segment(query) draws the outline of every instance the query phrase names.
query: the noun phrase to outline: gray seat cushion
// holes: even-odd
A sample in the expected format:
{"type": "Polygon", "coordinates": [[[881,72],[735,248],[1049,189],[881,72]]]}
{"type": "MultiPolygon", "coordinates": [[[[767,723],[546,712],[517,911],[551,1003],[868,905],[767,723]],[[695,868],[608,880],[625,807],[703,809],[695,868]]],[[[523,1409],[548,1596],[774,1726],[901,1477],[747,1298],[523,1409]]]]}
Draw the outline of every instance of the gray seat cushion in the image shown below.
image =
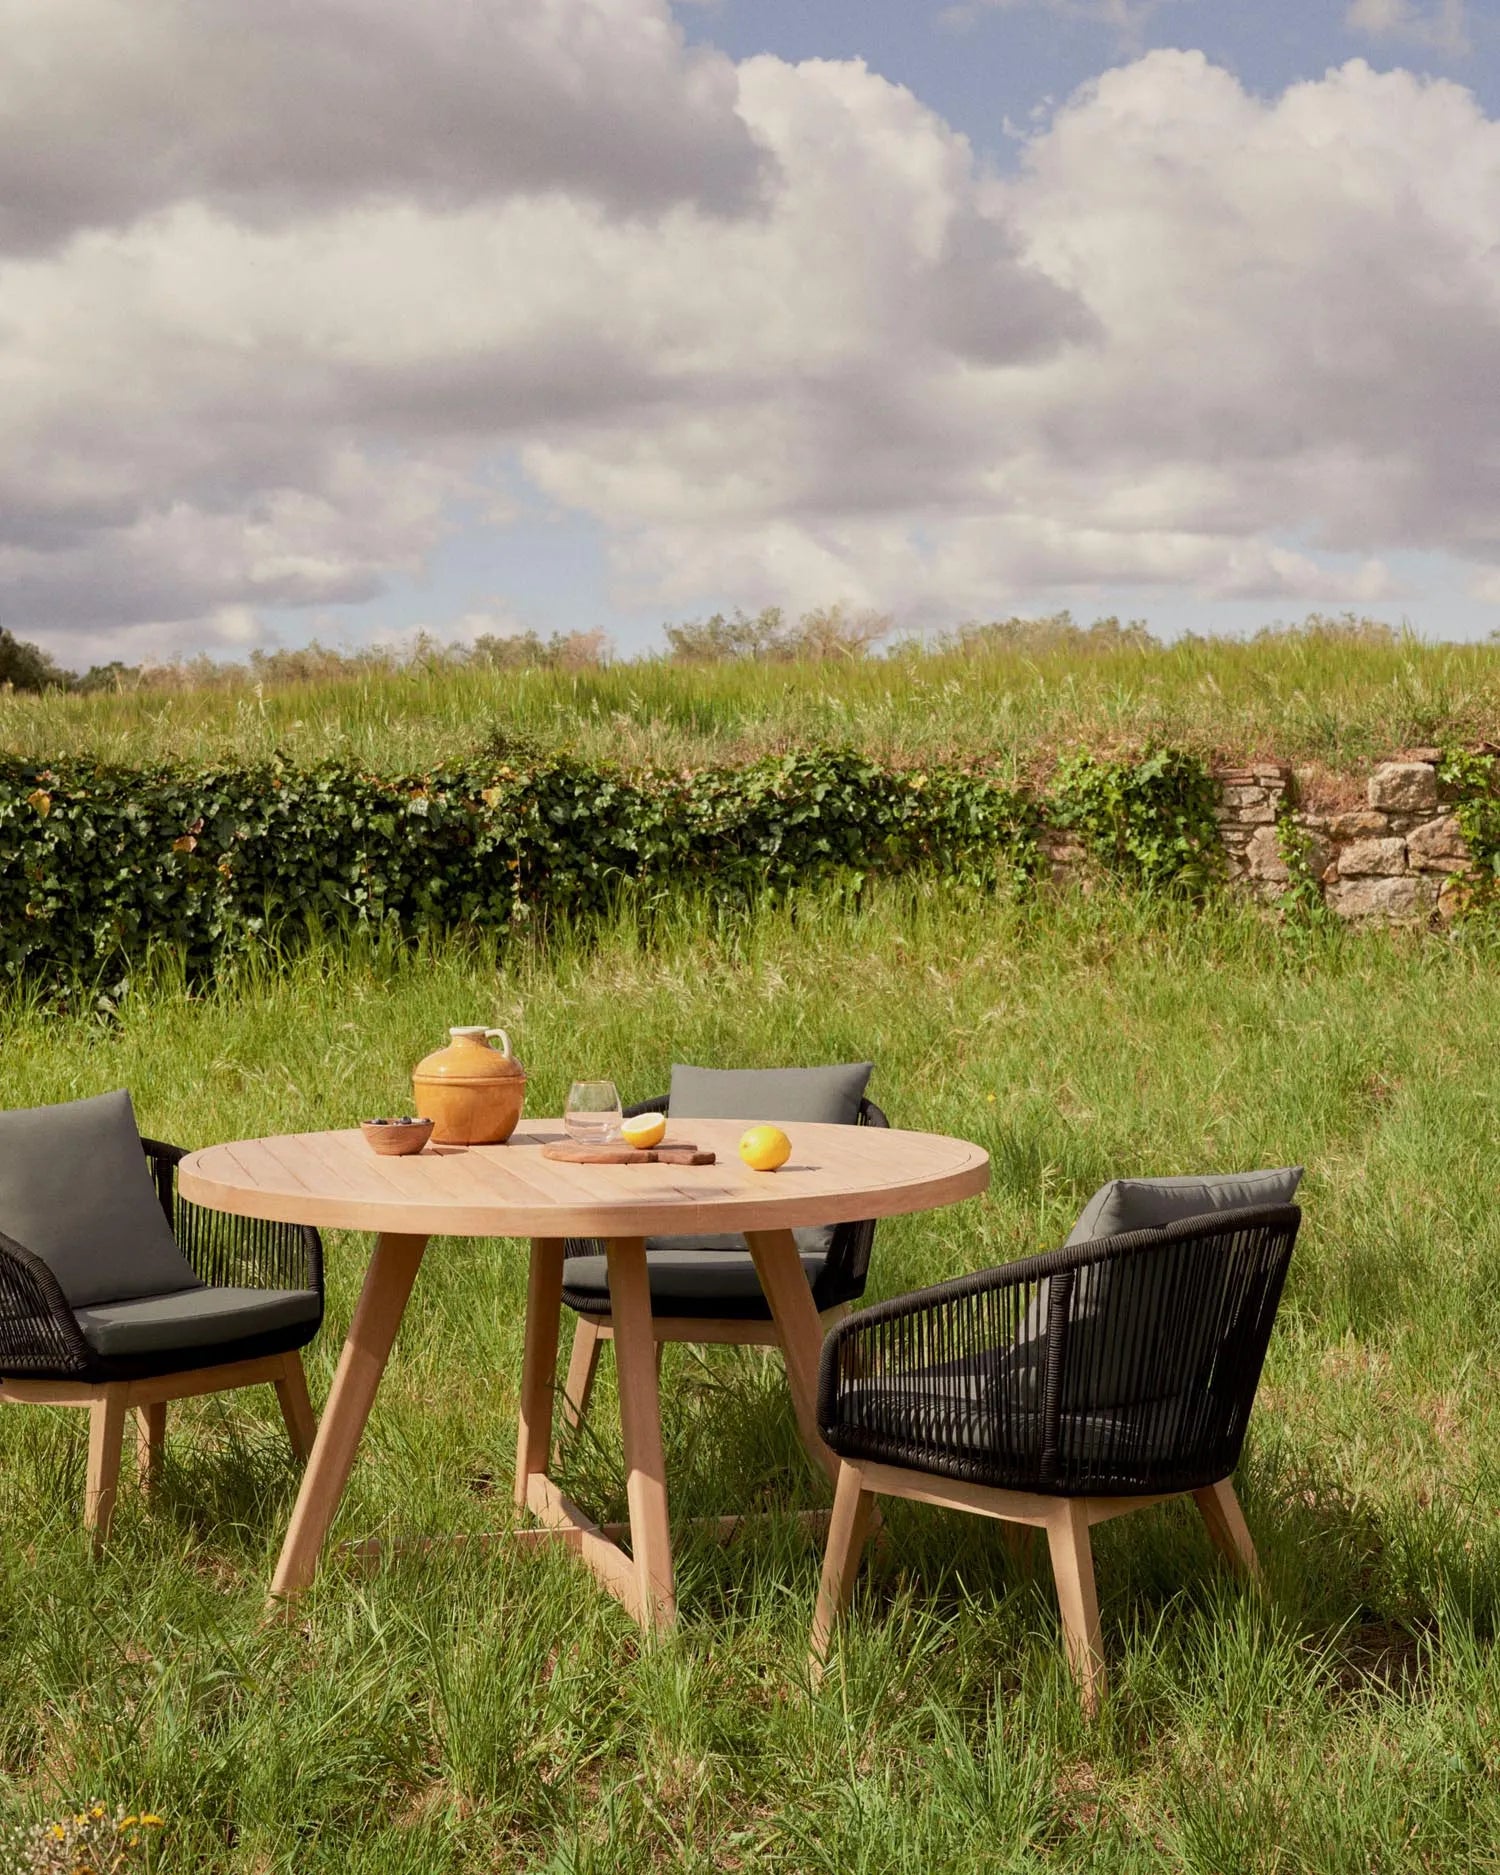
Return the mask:
{"type": "Polygon", "coordinates": [[[800,1122],[855,1124],[873,1065],[868,1062],[812,1068],[738,1069],[720,1070],[676,1064],[672,1067],[668,1110],[672,1119],[715,1118],[782,1124],[800,1122]]]}
{"type": "MultiPolygon", "coordinates": [[[[720,1233],[695,1236],[656,1236],[645,1239],[648,1254],[665,1251],[712,1253],[736,1252],[746,1257],[750,1253],[747,1239],[741,1233],[720,1233]]],[[[824,1257],[832,1243],[834,1226],[794,1227],[792,1234],[805,1260],[809,1256],[824,1257]]]]}
{"type": "Polygon", "coordinates": [[[97,1354],[113,1357],[162,1354],[246,1340],[319,1320],[320,1301],[316,1291],[282,1291],[198,1286],[192,1289],[128,1301],[114,1301],[80,1308],[75,1312],[84,1337],[97,1354]]]}
{"type": "MultiPolygon", "coordinates": [[[[653,1308],[659,1314],[713,1317],[718,1315],[771,1317],[750,1256],[747,1251],[677,1247],[675,1240],[648,1240],[648,1267],[653,1308]]],[[[564,1283],[571,1305],[586,1312],[609,1313],[606,1259],[602,1254],[567,1257],[564,1268],[564,1283]]],[[[804,1252],[801,1258],[810,1286],[820,1278],[827,1258],[820,1252],[804,1252]]]]}
{"type": "MultiPolygon", "coordinates": [[[[847,1379],[839,1387],[831,1421],[823,1424],[824,1434],[835,1452],[858,1457],[863,1449],[862,1435],[875,1434],[883,1444],[911,1443],[928,1464],[934,1451],[957,1460],[980,1457],[1002,1468],[1034,1469],[1041,1461],[1044,1424],[1040,1410],[1017,1409],[990,1353],[966,1364],[956,1362],[902,1374],[896,1381],[847,1379]]],[[[1062,1412],[1057,1429],[1060,1453],[1069,1460],[1117,1459],[1127,1453],[1135,1462],[1168,1460],[1176,1450],[1181,1423],[1190,1416],[1191,1401],[1172,1398],[1133,1413],[1125,1409],[1087,1409],[1062,1412]]]]}
{"type": "Polygon", "coordinates": [[[100,1302],[180,1292],[202,1286],[173,1239],[146,1162],[128,1093],[123,1090],[65,1104],[0,1112],[0,1229],[39,1257],[52,1270],[68,1303],[76,1309],[100,1302]]]}

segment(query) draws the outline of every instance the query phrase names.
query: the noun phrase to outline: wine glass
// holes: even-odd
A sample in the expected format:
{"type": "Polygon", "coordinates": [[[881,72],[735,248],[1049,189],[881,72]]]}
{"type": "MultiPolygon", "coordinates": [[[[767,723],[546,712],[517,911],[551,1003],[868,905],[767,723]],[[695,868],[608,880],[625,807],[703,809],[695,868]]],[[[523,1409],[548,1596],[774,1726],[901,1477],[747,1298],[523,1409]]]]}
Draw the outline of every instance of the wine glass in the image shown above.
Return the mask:
{"type": "Polygon", "coordinates": [[[573,1083],[568,1095],[564,1116],[565,1129],[573,1140],[580,1144],[603,1144],[619,1137],[622,1117],[620,1100],[615,1084],[608,1080],[580,1080],[573,1083]]]}

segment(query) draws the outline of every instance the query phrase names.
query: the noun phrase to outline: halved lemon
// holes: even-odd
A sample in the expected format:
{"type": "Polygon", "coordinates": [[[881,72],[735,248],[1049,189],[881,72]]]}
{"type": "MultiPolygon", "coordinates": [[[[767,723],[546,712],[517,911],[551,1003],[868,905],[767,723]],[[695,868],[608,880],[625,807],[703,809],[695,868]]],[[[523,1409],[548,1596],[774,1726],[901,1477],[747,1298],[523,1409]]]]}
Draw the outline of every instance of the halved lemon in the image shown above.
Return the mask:
{"type": "Polygon", "coordinates": [[[743,1161],[754,1170],[767,1172],[774,1171],[786,1162],[791,1152],[791,1142],[782,1130],[772,1125],[759,1125],[749,1129],[739,1141],[739,1152],[743,1161]]]}
{"type": "Polygon", "coordinates": [[[641,1115],[623,1120],[621,1124],[621,1137],[631,1147],[639,1149],[649,1148],[659,1143],[665,1135],[667,1122],[664,1114],[654,1113],[641,1115]]]}

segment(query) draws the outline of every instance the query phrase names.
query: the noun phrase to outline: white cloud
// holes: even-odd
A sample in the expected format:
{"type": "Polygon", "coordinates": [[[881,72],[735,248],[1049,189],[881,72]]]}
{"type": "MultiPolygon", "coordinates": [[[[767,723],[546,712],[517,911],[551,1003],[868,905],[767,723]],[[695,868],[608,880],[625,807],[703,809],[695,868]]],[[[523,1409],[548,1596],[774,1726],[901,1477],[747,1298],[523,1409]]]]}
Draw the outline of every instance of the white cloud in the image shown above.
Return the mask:
{"type": "MultiPolygon", "coordinates": [[[[225,156],[222,90],[197,112],[180,102],[170,175],[145,161],[119,202],[65,139],[30,148],[34,187],[0,252],[0,616],[68,658],[248,643],[268,608],[353,606],[426,563],[461,509],[522,528],[542,505],[594,518],[609,540],[623,595],[666,608],[847,599],[922,619],[1007,609],[1019,596],[1147,604],[1153,592],[1337,606],[1391,596],[1390,559],[1412,548],[1458,556],[1481,586],[1500,564],[1500,459],[1488,387],[1500,381],[1500,132],[1462,88],[1352,64],[1267,101],[1197,54],[1153,53],[1086,86],[1025,140],[1018,174],[996,179],[939,116],[856,62],[701,61],[683,48],[658,0],[543,0],[527,18],[566,68],[576,133],[599,90],[619,139],[523,154],[512,124],[432,140],[397,116],[380,151],[337,132],[320,177],[320,111],[291,101],[243,170],[225,156]],[[634,17],[653,52],[622,94],[589,48],[613,45],[634,17]],[[677,111],[673,130],[724,156],[711,189],[658,125],[677,111]],[[439,146],[453,188],[432,181],[439,146]]],[[[367,95],[405,59],[427,13],[359,0],[367,95]]],[[[84,0],[31,0],[29,46],[59,62],[47,23],[84,0]]],[[[322,0],[314,51],[355,0],[322,0]]],[[[254,70],[261,13],[244,12],[240,56],[254,70]]],[[[133,136],[151,114],[113,106],[133,136]]]]}
{"type": "Polygon", "coordinates": [[[420,201],[434,211],[529,190],[572,191],[638,214],[687,198],[723,208],[743,205],[760,183],[761,154],[734,109],[735,77],[730,60],[709,50],[687,51],[665,0],[534,0],[499,6],[464,0],[213,0],[0,0],[0,245],[49,246],[81,227],[112,226],[180,201],[211,202],[245,218],[275,220],[372,197],[420,201]]]}
{"type": "Polygon", "coordinates": [[[1366,0],[1351,0],[1345,15],[1345,27],[1380,41],[1393,41],[1417,46],[1455,57],[1465,57],[1471,50],[1465,0],[1366,0]]]}

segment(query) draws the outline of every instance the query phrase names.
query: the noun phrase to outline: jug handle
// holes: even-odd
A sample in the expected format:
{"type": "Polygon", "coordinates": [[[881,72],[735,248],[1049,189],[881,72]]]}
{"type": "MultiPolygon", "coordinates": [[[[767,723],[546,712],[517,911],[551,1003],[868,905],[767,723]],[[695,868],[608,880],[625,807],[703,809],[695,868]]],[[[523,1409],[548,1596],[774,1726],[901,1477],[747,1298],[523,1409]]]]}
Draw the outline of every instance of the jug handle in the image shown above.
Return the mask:
{"type": "Polygon", "coordinates": [[[486,1028],[484,1032],[486,1040],[492,1037],[498,1036],[502,1043],[501,1053],[506,1056],[510,1056],[512,1052],[510,1040],[506,1031],[500,1028],[486,1028]]]}

